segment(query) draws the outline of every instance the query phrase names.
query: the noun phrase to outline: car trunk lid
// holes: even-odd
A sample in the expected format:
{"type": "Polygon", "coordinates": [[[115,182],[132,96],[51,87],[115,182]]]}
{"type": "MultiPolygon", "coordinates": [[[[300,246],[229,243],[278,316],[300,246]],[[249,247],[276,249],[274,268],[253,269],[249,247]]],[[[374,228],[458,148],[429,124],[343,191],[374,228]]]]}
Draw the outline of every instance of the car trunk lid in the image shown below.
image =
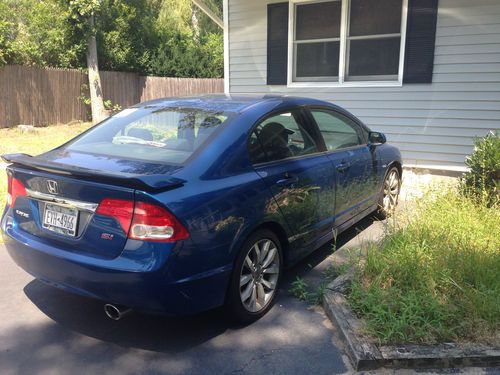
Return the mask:
{"type": "MultiPolygon", "coordinates": [[[[167,174],[174,169],[162,165],[142,166],[142,171],[151,170],[152,174],[140,173],[140,166],[125,160],[120,164],[117,160],[108,162],[107,168],[97,170],[49,158],[32,157],[21,154],[3,156],[2,158],[10,164],[7,169],[11,179],[16,181],[25,191],[15,201],[12,207],[12,214],[18,229],[38,237],[41,241],[76,252],[100,258],[111,259],[117,257],[122,251],[127,240],[128,228],[121,220],[99,213],[98,206],[104,200],[111,199],[133,204],[137,190],[154,193],[182,186],[183,181],[167,174]]],[[[87,157],[87,165],[96,165],[95,160],[91,160],[87,157]]]]}
{"type": "Polygon", "coordinates": [[[130,159],[122,159],[76,152],[62,151],[57,150],[35,157],[25,154],[11,154],[3,155],[2,159],[6,162],[26,169],[64,176],[70,176],[74,178],[113,184],[154,193],[171,189],[181,185],[186,182],[170,175],[182,167],[168,164],[149,163],[130,159]],[[90,165],[98,165],[98,168],[91,168],[90,165]]]}

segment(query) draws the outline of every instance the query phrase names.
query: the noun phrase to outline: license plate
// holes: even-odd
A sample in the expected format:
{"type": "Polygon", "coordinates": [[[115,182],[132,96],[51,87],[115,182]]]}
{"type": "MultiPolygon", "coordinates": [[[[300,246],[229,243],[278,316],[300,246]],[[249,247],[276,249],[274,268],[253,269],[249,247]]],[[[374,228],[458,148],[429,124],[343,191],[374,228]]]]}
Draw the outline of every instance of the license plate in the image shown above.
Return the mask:
{"type": "Polygon", "coordinates": [[[78,214],[78,210],[57,205],[47,203],[45,206],[43,218],[43,227],[54,232],[70,236],[76,236],[77,230],[78,214]]]}

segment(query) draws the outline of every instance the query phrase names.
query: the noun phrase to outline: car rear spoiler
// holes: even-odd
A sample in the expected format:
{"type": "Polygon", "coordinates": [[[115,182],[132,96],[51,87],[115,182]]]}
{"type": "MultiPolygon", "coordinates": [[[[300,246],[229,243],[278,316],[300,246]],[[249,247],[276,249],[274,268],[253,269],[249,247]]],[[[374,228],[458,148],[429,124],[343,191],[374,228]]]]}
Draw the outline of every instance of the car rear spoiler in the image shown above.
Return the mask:
{"type": "Polygon", "coordinates": [[[116,185],[126,187],[151,193],[156,193],[176,188],[181,186],[187,181],[163,174],[140,175],[120,172],[101,171],[46,161],[40,159],[24,153],[4,154],[0,157],[7,163],[15,167],[22,167],[30,170],[47,172],[63,176],[68,176],[98,182],[116,185]]]}

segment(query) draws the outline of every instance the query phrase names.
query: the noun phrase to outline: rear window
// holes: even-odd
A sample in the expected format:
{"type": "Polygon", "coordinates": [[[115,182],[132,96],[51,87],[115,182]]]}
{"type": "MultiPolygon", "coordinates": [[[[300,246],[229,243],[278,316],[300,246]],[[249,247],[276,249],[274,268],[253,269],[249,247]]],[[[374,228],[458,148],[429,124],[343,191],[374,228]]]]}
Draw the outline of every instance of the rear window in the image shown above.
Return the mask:
{"type": "Polygon", "coordinates": [[[203,144],[216,128],[227,120],[228,114],[220,111],[192,108],[159,108],[132,108],[119,112],[66,146],[67,150],[128,159],[138,159],[153,162],[173,164],[182,164],[203,144]]]}

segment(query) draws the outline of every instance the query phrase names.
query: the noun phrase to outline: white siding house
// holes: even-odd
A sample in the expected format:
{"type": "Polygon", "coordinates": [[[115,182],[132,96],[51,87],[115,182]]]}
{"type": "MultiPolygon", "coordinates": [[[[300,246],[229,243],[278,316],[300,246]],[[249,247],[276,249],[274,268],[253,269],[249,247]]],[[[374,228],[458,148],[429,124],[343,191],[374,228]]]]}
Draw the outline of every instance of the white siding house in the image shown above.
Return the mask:
{"type": "Polygon", "coordinates": [[[266,93],[314,97],[333,102],[349,110],[374,130],[384,132],[390,142],[400,148],[406,165],[447,170],[463,170],[466,155],[472,153],[473,137],[485,135],[489,130],[500,129],[500,0],[438,0],[437,5],[437,24],[434,17],[435,31],[429,83],[407,83],[405,79],[405,54],[408,54],[407,24],[410,20],[408,9],[413,4],[423,0],[251,0],[224,0],[225,40],[226,92],[231,94],[266,93]],[[285,2],[288,9],[288,23],[284,82],[269,85],[268,4],[285,2]],[[397,5],[397,11],[362,11],[367,1],[378,2],[382,8],[397,5]],[[370,50],[368,60],[353,62],[353,58],[362,59],[366,49],[370,50]],[[368,19],[369,15],[385,17],[382,21],[368,19]],[[325,23],[325,13],[331,17],[338,10],[338,14],[325,23]],[[320,54],[325,60],[318,63],[320,54]],[[309,8],[299,6],[317,4],[309,8]]]}

